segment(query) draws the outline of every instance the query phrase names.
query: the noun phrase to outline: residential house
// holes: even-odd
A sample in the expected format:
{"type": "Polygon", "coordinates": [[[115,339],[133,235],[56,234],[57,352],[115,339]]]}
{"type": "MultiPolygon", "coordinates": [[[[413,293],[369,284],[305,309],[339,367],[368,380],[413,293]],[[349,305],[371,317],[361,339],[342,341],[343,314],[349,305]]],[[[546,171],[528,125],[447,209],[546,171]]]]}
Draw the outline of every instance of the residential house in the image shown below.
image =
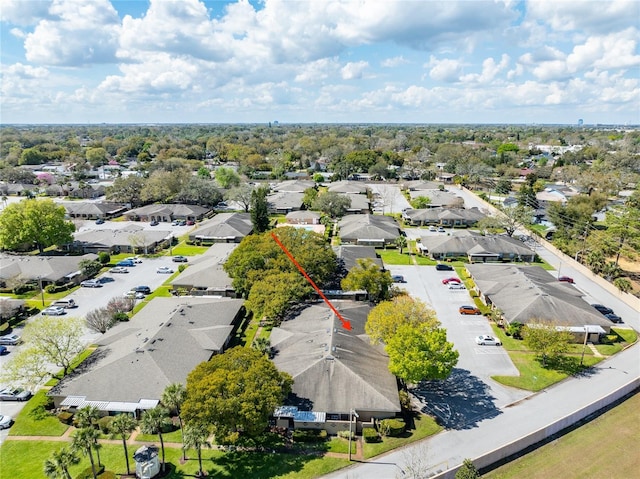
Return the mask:
{"type": "Polygon", "coordinates": [[[59,204],[64,207],[69,217],[73,219],[94,220],[99,218],[104,219],[110,219],[121,215],[126,209],[126,205],[122,203],[106,202],[90,202],[75,201],[71,202],[60,202],[59,204]]]}
{"type": "Polygon", "coordinates": [[[89,358],[87,367],[63,380],[47,394],[53,398],[55,406],[75,410],[87,405],[95,405],[104,415],[126,412],[138,414],[157,405],[166,387],[174,383],[184,384],[189,373],[199,364],[224,351],[244,314],[243,300],[238,299],[203,297],[159,297],[152,300],[129,322],[119,323],[93,342],[99,346],[89,358]]]}
{"type": "Polygon", "coordinates": [[[157,229],[146,229],[142,226],[135,224],[126,224],[120,229],[96,229],[78,232],[74,233],[74,241],[67,245],[63,245],[63,250],[77,252],[106,252],[116,254],[121,253],[148,254],[169,246],[173,238],[173,232],[169,230],[157,229]]]}
{"type": "Polygon", "coordinates": [[[288,181],[283,181],[274,185],[271,189],[275,192],[286,193],[302,193],[309,188],[313,188],[317,185],[314,181],[310,180],[286,180],[288,181]]]}
{"type": "Polygon", "coordinates": [[[341,267],[344,269],[345,274],[349,272],[355,265],[356,267],[358,259],[367,259],[378,265],[381,270],[385,270],[383,262],[373,246],[349,245],[341,245],[333,247],[341,267]]]}
{"type": "Polygon", "coordinates": [[[143,221],[171,222],[175,220],[197,221],[202,220],[205,216],[211,212],[210,208],[195,205],[179,204],[152,204],[129,210],[124,213],[125,219],[132,221],[143,221]]]}
{"type": "Polygon", "coordinates": [[[201,223],[193,230],[189,234],[189,240],[198,244],[229,243],[239,243],[245,237],[253,231],[253,224],[249,213],[221,213],[216,215],[212,218],[201,223]]]}
{"type": "Polygon", "coordinates": [[[328,191],[332,192],[348,194],[359,194],[366,195],[370,191],[367,185],[360,182],[354,181],[343,180],[329,184],[328,191]]]}
{"type": "Polygon", "coordinates": [[[320,223],[321,214],[317,212],[313,211],[305,210],[300,210],[296,211],[293,211],[287,214],[286,217],[287,223],[290,225],[319,225],[320,223]]]}
{"type": "Polygon", "coordinates": [[[356,426],[359,431],[364,423],[371,426],[374,420],[393,417],[400,412],[397,379],[388,371],[388,357],[381,345],[372,345],[364,329],[370,306],[361,302],[343,301],[333,301],[344,320],[350,322],[351,330],[345,329],[339,319],[323,302],[310,305],[272,330],[270,339],[275,355],[273,360],[278,369],[290,374],[294,381],[291,394],[287,405],[298,408],[287,413],[281,410],[276,416],[279,424],[289,427],[325,429],[332,435],[349,428],[350,411],[355,411],[359,415],[356,426]]]}
{"type": "Polygon", "coordinates": [[[419,197],[425,197],[429,198],[430,202],[427,206],[427,208],[464,208],[464,202],[463,198],[447,191],[442,191],[437,189],[435,190],[411,190],[409,193],[412,200],[419,197]]]}
{"type": "Polygon", "coordinates": [[[191,262],[187,268],[170,281],[174,294],[180,294],[183,292],[193,296],[219,296],[235,298],[238,297],[232,284],[232,280],[224,270],[223,265],[233,250],[237,247],[237,243],[215,243],[202,255],[198,256],[191,262]]]}
{"type": "Polygon", "coordinates": [[[360,194],[345,194],[351,200],[351,204],[346,210],[348,214],[368,214],[370,211],[370,203],[369,199],[366,195],[360,194]]]}
{"type": "Polygon", "coordinates": [[[300,192],[276,191],[278,192],[267,195],[268,209],[270,214],[287,214],[293,211],[301,210],[303,206],[303,200],[304,194],[300,192]]]}
{"type": "Polygon", "coordinates": [[[84,260],[97,260],[97,254],[85,254],[81,256],[46,256],[16,255],[0,254],[0,287],[10,287],[20,284],[39,282],[43,287],[50,284],[64,284],[73,281],[78,282],[83,279],[80,270],[80,262],[84,260]]]}
{"type": "Polygon", "coordinates": [[[378,247],[382,247],[393,244],[401,234],[400,228],[394,218],[386,216],[363,214],[351,214],[343,217],[338,223],[340,239],[343,244],[349,244],[368,245],[378,247]]]}
{"type": "Polygon", "coordinates": [[[467,209],[459,208],[441,208],[413,209],[403,210],[402,217],[406,224],[413,226],[418,226],[435,225],[451,227],[467,227],[475,225],[479,221],[487,216],[475,207],[467,209]]]}
{"type": "Polygon", "coordinates": [[[583,299],[584,294],[572,285],[561,281],[539,266],[472,264],[466,266],[475,284],[481,299],[487,304],[500,310],[506,325],[516,322],[524,324],[547,322],[573,333],[577,342],[583,342],[586,337],[589,342],[598,342],[600,335],[610,333],[611,323],[583,299]]]}
{"type": "Polygon", "coordinates": [[[505,235],[484,235],[471,231],[456,231],[448,235],[424,236],[416,246],[422,254],[428,255],[437,260],[453,258],[467,257],[469,262],[494,262],[519,261],[534,262],[536,256],[535,252],[529,248],[520,241],[505,235]]]}

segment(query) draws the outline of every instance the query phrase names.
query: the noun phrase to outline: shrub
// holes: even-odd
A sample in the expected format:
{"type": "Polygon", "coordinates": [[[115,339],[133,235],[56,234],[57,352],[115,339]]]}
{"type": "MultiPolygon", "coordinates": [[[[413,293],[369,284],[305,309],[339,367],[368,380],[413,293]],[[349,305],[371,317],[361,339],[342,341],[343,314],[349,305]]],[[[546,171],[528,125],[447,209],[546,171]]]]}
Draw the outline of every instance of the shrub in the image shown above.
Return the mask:
{"type": "Polygon", "coordinates": [[[311,429],[307,430],[293,430],[293,438],[294,442],[310,443],[313,442],[322,442],[327,439],[328,435],[326,430],[318,430],[311,429]]]}
{"type": "Polygon", "coordinates": [[[340,430],[342,431],[338,431],[337,435],[338,437],[347,439],[351,436],[352,440],[355,436],[355,434],[353,431],[345,430],[340,430]]]}
{"type": "Polygon", "coordinates": [[[101,417],[97,422],[97,425],[103,434],[109,434],[110,430],[109,429],[111,423],[113,419],[113,416],[103,416],[105,417],[101,417]]]}
{"type": "Polygon", "coordinates": [[[57,419],[64,424],[71,425],[73,420],[73,413],[69,412],[62,412],[57,415],[57,419]]]}
{"type": "Polygon", "coordinates": [[[98,475],[97,478],[100,479],[116,479],[117,477],[115,473],[111,471],[104,471],[104,472],[98,475]]]}
{"type": "Polygon", "coordinates": [[[110,255],[106,252],[99,252],[98,255],[98,260],[101,264],[105,265],[109,263],[111,259],[110,260],[110,255]]]}
{"type": "Polygon", "coordinates": [[[126,313],[122,312],[117,312],[119,313],[115,313],[113,316],[114,321],[125,322],[129,321],[130,318],[129,317],[126,313]]]}
{"type": "MultiPolygon", "coordinates": [[[[90,466],[84,470],[79,474],[76,477],[76,479],[93,479],[93,474],[91,466],[90,466]]],[[[96,475],[97,474],[99,478],[100,476],[104,471],[104,466],[102,465],[97,465],[97,463],[95,467],[96,471],[96,475]]]]}
{"type": "Polygon", "coordinates": [[[365,442],[369,443],[373,443],[380,442],[381,438],[379,434],[375,429],[371,428],[364,428],[363,431],[363,438],[365,442]]]}
{"type": "Polygon", "coordinates": [[[380,432],[383,436],[396,437],[403,433],[405,429],[405,425],[404,420],[400,419],[385,419],[380,422],[379,428],[380,432]]]}
{"type": "Polygon", "coordinates": [[[35,286],[24,284],[26,285],[20,285],[13,288],[13,294],[18,295],[24,294],[25,293],[36,289],[35,286]]]}

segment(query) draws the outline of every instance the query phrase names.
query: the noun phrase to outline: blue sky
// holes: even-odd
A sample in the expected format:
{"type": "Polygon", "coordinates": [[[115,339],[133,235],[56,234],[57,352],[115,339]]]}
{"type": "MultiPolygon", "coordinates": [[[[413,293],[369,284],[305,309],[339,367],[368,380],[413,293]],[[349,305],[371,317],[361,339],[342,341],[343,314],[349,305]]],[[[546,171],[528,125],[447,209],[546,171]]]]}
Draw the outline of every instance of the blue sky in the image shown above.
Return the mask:
{"type": "Polygon", "coordinates": [[[640,124],[640,2],[636,0],[473,1],[381,0],[338,1],[328,0],[201,1],[195,0],[1,0],[1,123],[264,123],[277,120],[282,123],[574,123],[640,124]]]}

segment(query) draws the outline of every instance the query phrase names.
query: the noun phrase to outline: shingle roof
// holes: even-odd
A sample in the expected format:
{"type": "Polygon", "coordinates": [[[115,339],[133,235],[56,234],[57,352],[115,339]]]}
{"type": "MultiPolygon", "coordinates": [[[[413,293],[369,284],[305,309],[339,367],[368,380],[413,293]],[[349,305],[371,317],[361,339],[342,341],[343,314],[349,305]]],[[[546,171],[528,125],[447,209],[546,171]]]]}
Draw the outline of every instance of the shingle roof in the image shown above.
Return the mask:
{"type": "Polygon", "coordinates": [[[296,192],[301,193],[308,189],[316,186],[316,182],[309,180],[289,180],[278,183],[273,189],[274,191],[279,192],[296,192]]]}
{"type": "Polygon", "coordinates": [[[350,321],[352,329],[347,331],[325,304],[317,304],[306,308],[297,317],[283,322],[280,327],[274,328],[271,335],[271,345],[277,352],[273,361],[279,369],[289,373],[294,378],[293,395],[311,401],[313,410],[331,413],[347,413],[352,408],[362,411],[400,412],[396,379],[388,370],[388,358],[381,347],[371,345],[363,329],[370,307],[361,303],[346,301],[333,301],[335,305],[344,317],[350,321]]]}
{"type": "Polygon", "coordinates": [[[411,221],[428,222],[436,222],[440,220],[451,220],[478,221],[487,216],[476,208],[462,209],[464,208],[449,208],[435,207],[437,208],[415,209],[411,209],[403,211],[403,216],[410,219],[411,221]]]}
{"type": "Polygon", "coordinates": [[[342,180],[331,184],[328,188],[328,191],[341,193],[358,194],[365,194],[368,190],[367,186],[361,182],[355,181],[342,180]]]}
{"type": "Polygon", "coordinates": [[[341,239],[376,239],[393,240],[400,235],[400,230],[394,218],[379,215],[361,214],[344,216],[339,223],[340,235],[341,239]]]}
{"type": "Polygon", "coordinates": [[[6,280],[19,277],[23,280],[32,280],[40,277],[44,280],[51,281],[56,281],[68,275],[76,273],[80,270],[79,263],[83,260],[93,260],[97,259],[97,255],[93,254],[88,254],[80,256],[41,256],[19,255],[0,255],[0,279],[6,280]]]}
{"type": "Polygon", "coordinates": [[[333,249],[337,257],[343,261],[345,269],[348,271],[356,265],[358,259],[370,259],[382,269],[384,265],[381,258],[379,258],[376,252],[375,247],[371,246],[351,245],[334,246],[333,249]]]}
{"type": "Polygon", "coordinates": [[[481,251],[488,252],[494,254],[510,254],[528,257],[535,253],[520,241],[513,238],[501,235],[482,235],[472,232],[459,232],[455,231],[452,236],[441,236],[443,235],[423,237],[421,241],[423,247],[427,249],[430,254],[464,254],[477,253],[481,251]]]}
{"type": "Polygon", "coordinates": [[[190,238],[211,239],[220,239],[243,238],[253,230],[253,225],[249,213],[222,213],[215,216],[211,219],[201,223],[197,228],[190,233],[190,238]]]}

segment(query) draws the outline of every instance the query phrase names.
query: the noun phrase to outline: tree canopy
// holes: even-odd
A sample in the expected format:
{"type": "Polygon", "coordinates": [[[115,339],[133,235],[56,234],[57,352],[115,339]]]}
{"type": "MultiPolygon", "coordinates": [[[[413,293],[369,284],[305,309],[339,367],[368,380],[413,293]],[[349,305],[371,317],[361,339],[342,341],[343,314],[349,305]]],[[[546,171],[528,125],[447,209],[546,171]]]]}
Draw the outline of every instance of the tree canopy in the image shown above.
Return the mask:
{"type": "Polygon", "coordinates": [[[548,361],[557,359],[566,353],[569,349],[569,345],[573,338],[572,334],[568,331],[558,329],[553,325],[543,321],[533,322],[528,324],[523,328],[522,333],[524,344],[530,349],[536,352],[541,360],[543,365],[546,366],[548,361]]]}
{"type": "Polygon", "coordinates": [[[51,200],[25,200],[7,205],[0,214],[0,249],[12,250],[29,248],[35,245],[41,253],[45,248],[55,245],[60,245],[73,242],[72,233],[76,230],[73,222],[65,220],[66,212],[64,207],[58,205],[51,200]]]}
{"type": "Polygon", "coordinates": [[[321,211],[331,217],[336,218],[344,216],[347,210],[351,205],[351,200],[347,195],[335,192],[327,191],[316,196],[312,203],[312,209],[321,211]]]}
{"type": "Polygon", "coordinates": [[[372,309],[365,325],[365,331],[369,336],[372,343],[387,343],[401,325],[406,324],[410,324],[414,325],[425,323],[429,325],[433,328],[437,328],[440,324],[437,319],[435,311],[427,307],[422,301],[406,296],[398,296],[389,301],[384,301],[372,309]]]}
{"type": "Polygon", "coordinates": [[[292,388],[292,378],[286,373],[280,372],[266,356],[251,348],[235,347],[200,364],[189,374],[186,385],[187,397],[182,410],[186,424],[201,424],[210,425],[218,441],[222,440],[233,441],[241,434],[251,437],[258,435],[267,427],[269,417],[277,406],[282,405],[285,398],[292,388]]]}
{"type": "Polygon", "coordinates": [[[252,190],[251,194],[250,211],[252,223],[254,228],[254,232],[261,233],[267,230],[269,226],[269,222],[268,203],[266,198],[268,190],[264,187],[260,187],[252,190]]]}
{"type": "Polygon", "coordinates": [[[387,270],[381,270],[379,265],[370,259],[366,258],[357,260],[357,264],[352,268],[347,275],[341,282],[342,289],[347,291],[366,290],[371,301],[376,303],[390,298],[390,289],[393,283],[391,275],[387,270]]]}

